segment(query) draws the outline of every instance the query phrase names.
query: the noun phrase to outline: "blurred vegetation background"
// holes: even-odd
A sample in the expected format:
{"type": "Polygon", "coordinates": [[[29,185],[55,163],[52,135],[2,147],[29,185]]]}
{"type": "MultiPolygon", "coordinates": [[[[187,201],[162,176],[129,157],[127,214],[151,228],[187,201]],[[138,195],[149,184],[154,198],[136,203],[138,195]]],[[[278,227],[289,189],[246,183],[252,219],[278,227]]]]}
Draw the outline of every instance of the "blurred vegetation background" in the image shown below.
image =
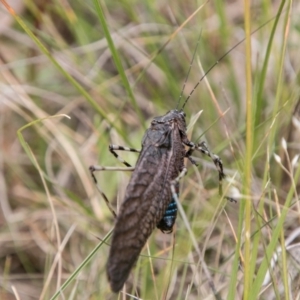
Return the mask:
{"type": "MultiPolygon", "coordinates": [[[[177,218],[175,231],[169,235],[154,231],[123,291],[119,296],[112,294],[106,277],[105,266],[109,249],[109,240],[93,250],[113,227],[113,217],[96,189],[88,169],[90,165],[123,166],[108,152],[108,144],[114,144],[140,148],[142,137],[152,118],[176,107],[200,33],[200,43],[183,94],[184,100],[201,77],[220,57],[245,37],[243,2],[238,0],[226,1],[140,1],[128,0],[99,2],[106,19],[100,19],[96,1],[14,1],[8,2],[24,23],[17,22],[1,2],[0,47],[0,227],[0,299],[50,299],[74,271],[78,272],[57,299],[175,299],[215,299],[199,260],[199,256],[181,216],[177,218]],[[120,59],[117,63],[105,36],[106,25],[120,59]],[[61,113],[71,117],[47,118],[61,113]],[[24,140],[17,136],[18,129],[28,124],[20,133],[24,140]],[[92,253],[91,261],[78,267],[92,253]],[[128,86],[121,72],[126,74],[128,86]]],[[[244,292],[244,266],[250,264],[250,299],[300,299],[300,240],[299,235],[300,209],[298,193],[299,181],[299,166],[298,162],[300,125],[299,89],[300,5],[295,2],[265,0],[251,4],[251,25],[253,30],[270,21],[252,35],[253,101],[252,190],[250,195],[243,195],[246,117],[245,92],[245,43],[241,43],[213,69],[193,94],[185,108],[191,141],[206,140],[212,151],[222,158],[227,176],[223,191],[237,199],[236,204],[218,196],[218,174],[212,162],[195,153],[201,167],[194,168],[187,162],[188,174],[181,183],[180,198],[194,235],[220,296],[225,299],[241,299],[244,292]],[[244,231],[244,201],[252,202],[251,258],[246,262],[243,255],[244,231]]],[[[101,187],[117,211],[122,200],[130,174],[119,172],[102,172],[96,175],[101,187]]],[[[134,165],[137,158],[135,153],[122,153],[122,157],[134,165]]]]}

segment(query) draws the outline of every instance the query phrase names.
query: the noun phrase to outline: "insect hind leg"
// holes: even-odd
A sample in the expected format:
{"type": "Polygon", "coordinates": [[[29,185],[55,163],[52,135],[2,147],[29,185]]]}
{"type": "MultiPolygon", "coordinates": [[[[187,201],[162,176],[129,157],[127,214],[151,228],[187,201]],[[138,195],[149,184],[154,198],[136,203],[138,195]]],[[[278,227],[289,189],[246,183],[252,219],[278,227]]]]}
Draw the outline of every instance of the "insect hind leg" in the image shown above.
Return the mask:
{"type": "Polygon", "coordinates": [[[115,151],[119,150],[122,151],[126,151],[135,152],[139,153],[141,151],[132,148],[114,145],[109,145],[109,150],[119,161],[123,163],[126,167],[106,167],[97,165],[93,165],[89,167],[90,172],[93,179],[95,183],[97,189],[103,198],[107,206],[111,212],[114,216],[115,217],[117,217],[117,215],[110,203],[107,197],[100,187],[98,183],[97,179],[94,173],[97,171],[132,171],[136,168],[134,167],[133,167],[119,156],[115,151]]]}

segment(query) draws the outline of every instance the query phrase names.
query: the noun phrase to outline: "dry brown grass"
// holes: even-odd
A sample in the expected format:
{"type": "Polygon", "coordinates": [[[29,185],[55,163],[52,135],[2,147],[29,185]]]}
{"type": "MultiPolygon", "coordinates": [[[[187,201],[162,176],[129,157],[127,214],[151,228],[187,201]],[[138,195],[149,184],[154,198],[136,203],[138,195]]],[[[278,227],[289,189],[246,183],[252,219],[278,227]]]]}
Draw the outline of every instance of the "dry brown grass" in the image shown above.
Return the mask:
{"type": "MultiPolygon", "coordinates": [[[[108,166],[120,165],[107,149],[110,143],[139,148],[144,131],[153,117],[164,113],[176,105],[199,33],[202,28],[199,51],[203,69],[207,69],[230,48],[243,38],[243,3],[239,1],[211,1],[172,39],[161,53],[156,53],[175,31],[198,7],[194,1],[180,1],[162,2],[125,0],[117,3],[111,2],[102,3],[108,25],[136,99],[137,108],[127,95],[115,66],[92,1],[57,2],[19,3],[21,17],[34,32],[65,70],[80,83],[105,114],[105,119],[44,55],[30,37],[14,22],[0,28],[0,152],[0,241],[1,299],[49,299],[113,227],[113,219],[103,200],[96,190],[88,170],[89,165],[97,163],[108,166]],[[18,129],[32,121],[61,113],[69,115],[71,119],[61,117],[45,120],[27,128],[22,133],[32,152],[32,157],[26,154],[17,136],[18,129]]],[[[285,22],[286,10],[281,18],[274,37],[266,74],[260,75],[273,22],[269,23],[252,36],[252,53],[254,106],[258,107],[254,139],[252,195],[244,196],[237,204],[218,198],[217,174],[212,163],[198,155],[202,166],[196,170],[187,163],[190,172],[182,184],[180,197],[195,238],[209,268],[214,282],[223,299],[228,297],[230,289],[236,289],[236,299],[241,299],[243,291],[243,260],[243,212],[239,205],[245,200],[253,202],[253,259],[250,263],[263,299],[281,299],[286,296],[287,286],[290,299],[299,299],[299,239],[297,231],[300,219],[299,197],[292,187],[299,185],[295,174],[299,167],[294,158],[299,152],[299,45],[299,4],[295,3],[288,23],[285,22]],[[268,286],[261,286],[263,280],[258,271],[272,241],[277,247],[278,258],[271,269],[273,277],[268,286]],[[273,235],[281,215],[286,211],[287,215],[282,225],[279,240],[273,235]],[[257,100],[257,89],[264,80],[262,98],[257,100]],[[280,61],[285,41],[287,46],[282,66],[280,61]],[[290,238],[290,242],[282,252],[278,247],[290,238]],[[280,155],[282,166],[274,158],[273,153],[280,155]],[[241,269],[236,268],[237,258],[240,253],[241,269]],[[241,242],[240,251],[236,251],[236,238],[241,242]],[[295,205],[284,208],[286,199],[295,205]],[[287,141],[287,151],[282,145],[282,137],[287,141]],[[286,274],[289,282],[284,287],[286,274]]],[[[213,69],[208,78],[212,91],[203,80],[186,107],[188,121],[203,108],[203,112],[190,133],[194,141],[202,134],[214,152],[222,157],[228,179],[235,177],[235,187],[243,194],[243,173],[245,154],[245,56],[243,43],[213,69]]],[[[126,291],[144,299],[212,299],[213,295],[199,264],[199,257],[180,215],[173,235],[164,235],[156,229],[150,239],[129,279],[126,291]]],[[[96,254],[64,292],[65,299],[114,299],[106,279],[105,266],[109,248],[109,241],[98,249],[96,254]]],[[[121,173],[103,173],[96,176],[115,208],[121,203],[129,176],[121,173]]],[[[274,16],[279,6],[279,1],[254,5],[252,9],[252,24],[253,30],[274,16]]],[[[200,78],[198,57],[193,65],[184,94],[185,98],[200,78]]],[[[136,158],[135,154],[122,154],[124,158],[134,165],[136,158]]],[[[226,191],[232,191],[231,183],[226,182],[226,191]]]]}

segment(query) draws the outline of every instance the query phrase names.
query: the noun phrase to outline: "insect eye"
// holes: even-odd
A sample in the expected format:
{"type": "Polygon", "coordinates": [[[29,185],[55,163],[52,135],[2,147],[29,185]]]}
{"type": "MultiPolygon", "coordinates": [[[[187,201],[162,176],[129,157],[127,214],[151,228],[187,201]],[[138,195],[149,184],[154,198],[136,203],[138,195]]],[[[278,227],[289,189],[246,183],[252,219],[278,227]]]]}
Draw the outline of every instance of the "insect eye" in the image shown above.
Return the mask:
{"type": "Polygon", "coordinates": [[[179,113],[184,117],[186,117],[185,111],[184,113],[183,111],[179,113]]]}

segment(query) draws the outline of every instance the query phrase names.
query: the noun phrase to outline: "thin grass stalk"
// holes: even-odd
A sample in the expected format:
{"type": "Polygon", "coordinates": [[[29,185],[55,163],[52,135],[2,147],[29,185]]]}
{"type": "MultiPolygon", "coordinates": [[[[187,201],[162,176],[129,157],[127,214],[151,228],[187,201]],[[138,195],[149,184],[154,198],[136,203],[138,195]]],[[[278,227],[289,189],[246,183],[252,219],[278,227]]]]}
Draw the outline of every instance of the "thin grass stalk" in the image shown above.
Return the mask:
{"type": "MultiPolygon", "coordinates": [[[[284,228],[281,228],[280,233],[281,253],[282,268],[281,272],[283,280],[284,288],[285,300],[289,300],[290,299],[289,295],[288,273],[287,264],[287,257],[285,243],[284,228]]],[[[280,218],[280,214],[281,216],[280,206],[276,190],[274,190],[274,196],[276,204],[277,213],[280,218]]]]}
{"type": "MultiPolygon", "coordinates": [[[[275,103],[274,104],[273,115],[274,119],[278,111],[279,110],[282,93],[284,78],[284,73],[283,75],[284,67],[283,69],[286,50],[286,47],[288,38],[289,26],[290,11],[291,7],[291,1],[289,1],[288,7],[284,23],[284,31],[282,34],[283,41],[283,45],[281,51],[280,60],[280,64],[278,78],[278,82],[277,86],[275,103]]],[[[277,131],[277,123],[274,123],[274,128],[270,135],[270,138],[268,142],[268,147],[271,151],[274,147],[275,139],[277,131]]],[[[285,5],[285,0],[283,0],[284,4],[281,5],[285,5]]]]}
{"type": "MultiPolygon", "coordinates": [[[[268,65],[271,53],[274,38],[277,27],[285,4],[285,0],[282,0],[280,4],[279,8],[277,12],[273,27],[272,28],[268,43],[264,61],[263,64],[262,71],[259,78],[258,83],[257,100],[256,104],[255,121],[255,128],[260,125],[263,100],[263,94],[265,86],[264,87],[266,78],[268,65]]],[[[258,134],[257,137],[259,136],[258,134]]]]}
{"type": "Polygon", "coordinates": [[[250,293],[252,277],[250,273],[251,261],[251,214],[252,210],[251,191],[251,178],[252,160],[253,138],[252,94],[252,77],[251,54],[251,0],[245,0],[244,3],[245,10],[244,13],[246,42],[245,40],[246,64],[246,132],[246,147],[245,170],[245,179],[244,194],[248,198],[245,201],[245,221],[244,238],[245,242],[244,247],[244,286],[243,299],[245,300],[249,299],[249,293],[250,293]]]}

